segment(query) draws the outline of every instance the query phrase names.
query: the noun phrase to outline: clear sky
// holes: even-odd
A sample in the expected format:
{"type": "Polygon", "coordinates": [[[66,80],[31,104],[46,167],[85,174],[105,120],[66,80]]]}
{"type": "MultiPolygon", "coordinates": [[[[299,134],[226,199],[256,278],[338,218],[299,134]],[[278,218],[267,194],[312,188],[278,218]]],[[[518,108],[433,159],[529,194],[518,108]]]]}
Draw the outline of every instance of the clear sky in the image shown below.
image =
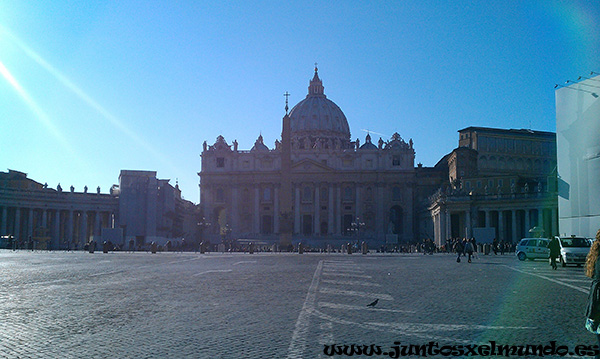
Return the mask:
{"type": "Polygon", "coordinates": [[[116,183],[121,169],[155,170],[159,178],[177,180],[186,199],[198,203],[198,176],[203,140],[212,144],[220,133],[230,143],[236,138],[240,149],[250,149],[260,133],[270,149],[280,136],[285,100],[283,92],[290,91],[290,108],[305,97],[316,61],[328,97],[346,113],[353,139],[364,139],[368,128],[375,141],[397,132],[406,140],[413,138],[417,162],[430,167],[459,144],[457,130],[470,126],[480,126],[555,131],[554,86],[600,70],[600,3],[595,1],[511,0],[494,1],[426,0],[370,1],[76,1],[38,1],[4,0],[0,2],[0,171],[11,169],[26,172],[30,178],[53,187],[74,185],[76,191],[99,186],[104,194],[116,183]]]}

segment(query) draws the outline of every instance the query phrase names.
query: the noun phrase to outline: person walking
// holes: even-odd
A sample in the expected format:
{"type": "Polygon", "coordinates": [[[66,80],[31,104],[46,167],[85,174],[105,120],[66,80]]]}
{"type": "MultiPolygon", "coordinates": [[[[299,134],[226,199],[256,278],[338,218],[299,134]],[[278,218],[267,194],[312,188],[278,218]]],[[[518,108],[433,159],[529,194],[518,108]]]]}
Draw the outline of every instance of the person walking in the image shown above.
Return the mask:
{"type": "Polygon", "coordinates": [[[474,250],[473,244],[472,244],[471,240],[466,240],[464,247],[464,251],[468,256],[468,262],[471,263],[474,250]]]}
{"type": "Polygon", "coordinates": [[[553,238],[549,243],[548,245],[550,261],[551,267],[555,270],[557,269],[556,258],[559,256],[560,252],[560,246],[557,239],[553,238]]]}
{"type": "MultiPolygon", "coordinates": [[[[585,272],[586,276],[592,278],[592,282],[589,293],[585,316],[586,314],[586,329],[596,335],[599,346],[600,344],[600,275],[600,229],[596,234],[596,238],[591,247],[586,259],[585,272]]],[[[596,358],[600,358],[600,354],[596,354],[596,358]]]]}

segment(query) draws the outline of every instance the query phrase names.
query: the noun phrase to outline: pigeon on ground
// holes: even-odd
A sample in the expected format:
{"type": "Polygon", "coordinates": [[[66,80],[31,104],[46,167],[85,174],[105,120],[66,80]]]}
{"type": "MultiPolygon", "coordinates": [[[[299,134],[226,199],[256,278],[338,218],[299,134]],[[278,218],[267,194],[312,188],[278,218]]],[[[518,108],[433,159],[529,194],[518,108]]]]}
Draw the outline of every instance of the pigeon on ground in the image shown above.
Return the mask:
{"type": "Polygon", "coordinates": [[[379,299],[376,299],[376,300],[368,304],[367,307],[376,307],[374,306],[378,303],[379,299]]]}

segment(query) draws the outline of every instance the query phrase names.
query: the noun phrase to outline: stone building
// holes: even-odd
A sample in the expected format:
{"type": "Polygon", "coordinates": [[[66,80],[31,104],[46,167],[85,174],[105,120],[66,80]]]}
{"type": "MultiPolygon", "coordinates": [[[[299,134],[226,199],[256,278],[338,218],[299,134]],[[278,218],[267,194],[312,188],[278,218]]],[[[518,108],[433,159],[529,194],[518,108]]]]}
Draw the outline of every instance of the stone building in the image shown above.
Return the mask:
{"type": "Polygon", "coordinates": [[[533,235],[530,230],[535,228],[540,236],[550,237],[558,234],[558,224],[556,181],[556,133],[538,131],[469,127],[459,131],[459,146],[440,161],[440,166],[447,166],[448,176],[446,183],[430,198],[429,211],[433,221],[435,242],[441,246],[447,239],[470,237],[486,232],[498,240],[510,242],[516,242],[521,238],[533,235]]]}
{"type": "Polygon", "coordinates": [[[140,247],[152,241],[164,242],[169,239],[179,239],[187,237],[197,241],[196,208],[191,202],[182,199],[178,186],[172,187],[167,180],[156,179],[156,172],[148,171],[121,171],[118,185],[114,185],[108,194],[102,193],[99,187],[92,193],[86,186],[82,192],[76,192],[73,186],[64,191],[60,184],[54,189],[28,178],[26,173],[10,170],[6,172],[0,172],[0,234],[5,243],[10,235],[21,247],[35,243],[36,248],[63,249],[79,249],[92,240],[100,242],[108,239],[121,246],[127,244],[133,238],[140,247]]]}
{"type": "Polygon", "coordinates": [[[358,138],[352,142],[348,121],[342,110],[325,95],[322,82],[315,67],[314,77],[309,82],[308,95],[287,113],[287,104],[281,140],[277,140],[271,149],[264,143],[261,135],[250,150],[240,150],[236,140],[230,145],[221,134],[211,146],[204,142],[200,174],[201,206],[206,220],[214,224],[207,235],[211,242],[218,242],[226,235],[242,239],[247,238],[275,244],[287,229],[282,229],[282,221],[289,222],[291,240],[319,247],[363,240],[375,246],[413,241],[414,237],[415,153],[412,140],[406,141],[397,133],[387,140],[381,138],[374,143],[368,133],[362,143],[358,138]],[[285,121],[289,121],[289,134],[285,128],[285,121]]]}

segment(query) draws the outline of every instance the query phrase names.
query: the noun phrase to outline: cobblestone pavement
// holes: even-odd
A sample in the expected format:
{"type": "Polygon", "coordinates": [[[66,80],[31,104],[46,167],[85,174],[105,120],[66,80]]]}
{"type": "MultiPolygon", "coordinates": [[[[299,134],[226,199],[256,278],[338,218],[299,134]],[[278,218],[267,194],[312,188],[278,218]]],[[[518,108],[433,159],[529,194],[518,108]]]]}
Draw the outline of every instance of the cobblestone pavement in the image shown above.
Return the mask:
{"type": "Polygon", "coordinates": [[[546,261],[520,262],[512,255],[480,256],[469,263],[465,260],[457,263],[454,255],[386,254],[259,254],[135,253],[37,252],[0,250],[0,358],[325,358],[324,345],[339,344],[379,345],[386,351],[397,342],[422,345],[432,341],[445,345],[488,343],[494,341],[500,344],[547,344],[552,341],[574,348],[578,344],[595,345],[595,338],[585,330],[583,314],[590,282],[580,267],[566,267],[553,271],[546,261]],[[376,299],[380,301],[372,309],[365,305],[376,299]]]}

